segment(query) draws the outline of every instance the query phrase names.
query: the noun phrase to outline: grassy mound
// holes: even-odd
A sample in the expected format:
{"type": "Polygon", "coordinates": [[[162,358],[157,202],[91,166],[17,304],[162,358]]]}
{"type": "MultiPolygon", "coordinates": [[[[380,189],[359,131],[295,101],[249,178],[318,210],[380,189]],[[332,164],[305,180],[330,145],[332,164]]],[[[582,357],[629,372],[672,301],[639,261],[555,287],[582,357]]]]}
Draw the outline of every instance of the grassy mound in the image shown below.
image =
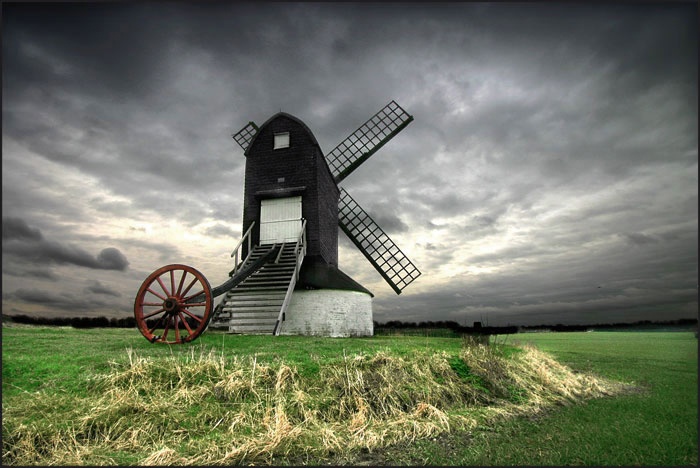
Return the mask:
{"type": "Polygon", "coordinates": [[[458,354],[419,352],[408,358],[386,350],[371,354],[343,355],[300,370],[280,359],[261,363],[256,356],[230,357],[213,352],[156,358],[143,357],[130,350],[125,361],[111,363],[110,372],[85,378],[86,396],[78,397],[65,393],[47,394],[45,390],[28,395],[3,411],[3,465],[55,464],[176,464],[199,465],[279,462],[284,459],[317,460],[333,456],[350,456],[357,452],[491,423],[501,418],[535,413],[546,407],[623,392],[625,385],[574,372],[533,347],[485,346],[466,339],[458,354]]]}

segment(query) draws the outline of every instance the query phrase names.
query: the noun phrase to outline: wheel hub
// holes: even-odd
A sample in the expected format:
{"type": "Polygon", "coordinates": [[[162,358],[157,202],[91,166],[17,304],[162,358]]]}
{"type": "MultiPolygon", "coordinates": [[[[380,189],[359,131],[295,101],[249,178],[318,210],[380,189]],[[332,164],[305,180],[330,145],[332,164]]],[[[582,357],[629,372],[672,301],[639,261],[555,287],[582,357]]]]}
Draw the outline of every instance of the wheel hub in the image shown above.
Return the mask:
{"type": "Polygon", "coordinates": [[[178,313],[180,309],[180,305],[178,299],[174,297],[169,297],[171,298],[166,299],[163,304],[163,307],[168,314],[174,315],[178,313]]]}

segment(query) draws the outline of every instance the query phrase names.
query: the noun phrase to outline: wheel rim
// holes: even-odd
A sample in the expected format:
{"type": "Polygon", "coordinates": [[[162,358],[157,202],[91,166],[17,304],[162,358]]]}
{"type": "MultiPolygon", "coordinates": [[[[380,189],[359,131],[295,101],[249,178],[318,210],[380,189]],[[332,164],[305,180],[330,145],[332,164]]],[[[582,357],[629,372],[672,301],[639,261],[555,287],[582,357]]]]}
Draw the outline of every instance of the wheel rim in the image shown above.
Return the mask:
{"type": "Polygon", "coordinates": [[[206,328],[211,317],[212,305],[211,287],[206,278],[197,270],[186,265],[174,264],[165,266],[155,271],[143,282],[135,299],[134,314],[138,327],[143,336],[151,342],[167,343],[172,344],[190,342],[198,337],[206,328]]]}

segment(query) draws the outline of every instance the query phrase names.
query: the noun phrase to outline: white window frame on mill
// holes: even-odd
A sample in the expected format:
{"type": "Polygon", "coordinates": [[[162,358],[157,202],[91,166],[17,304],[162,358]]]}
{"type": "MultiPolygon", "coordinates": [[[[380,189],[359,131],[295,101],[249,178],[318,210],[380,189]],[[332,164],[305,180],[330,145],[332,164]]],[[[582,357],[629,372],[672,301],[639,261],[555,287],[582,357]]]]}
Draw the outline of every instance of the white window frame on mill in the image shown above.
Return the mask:
{"type": "Polygon", "coordinates": [[[290,136],[289,132],[284,132],[280,133],[274,133],[274,144],[273,149],[277,149],[288,148],[290,145],[290,136]]]}

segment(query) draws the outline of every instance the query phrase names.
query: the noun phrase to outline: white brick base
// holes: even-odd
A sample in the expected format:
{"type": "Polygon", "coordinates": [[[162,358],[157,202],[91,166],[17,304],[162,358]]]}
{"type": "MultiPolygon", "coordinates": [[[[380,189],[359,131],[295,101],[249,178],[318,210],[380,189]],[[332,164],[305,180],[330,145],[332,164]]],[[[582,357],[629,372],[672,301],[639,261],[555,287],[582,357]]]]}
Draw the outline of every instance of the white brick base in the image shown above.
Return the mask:
{"type": "Polygon", "coordinates": [[[369,294],[355,291],[320,289],[318,290],[294,290],[289,305],[285,314],[285,320],[282,324],[280,335],[309,335],[334,337],[373,336],[373,320],[371,298],[369,294]]]}

